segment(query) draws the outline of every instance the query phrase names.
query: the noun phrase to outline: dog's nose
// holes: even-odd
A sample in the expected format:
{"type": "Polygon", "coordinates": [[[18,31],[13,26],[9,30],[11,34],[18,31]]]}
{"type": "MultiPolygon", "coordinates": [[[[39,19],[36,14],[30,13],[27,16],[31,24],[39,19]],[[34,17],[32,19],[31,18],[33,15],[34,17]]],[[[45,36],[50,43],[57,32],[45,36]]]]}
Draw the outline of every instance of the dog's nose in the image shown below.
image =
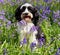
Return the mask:
{"type": "Polygon", "coordinates": [[[28,13],[25,13],[25,15],[28,15],[28,13]]]}

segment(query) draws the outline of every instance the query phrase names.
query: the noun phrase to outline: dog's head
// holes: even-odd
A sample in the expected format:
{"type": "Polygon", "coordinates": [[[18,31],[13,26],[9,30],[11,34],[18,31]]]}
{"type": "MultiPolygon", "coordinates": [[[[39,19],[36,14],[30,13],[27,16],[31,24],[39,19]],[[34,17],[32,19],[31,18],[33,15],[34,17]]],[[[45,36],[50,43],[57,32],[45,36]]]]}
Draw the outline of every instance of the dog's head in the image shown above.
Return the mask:
{"type": "Polygon", "coordinates": [[[38,20],[39,16],[37,9],[35,7],[28,3],[26,3],[22,5],[17,8],[15,12],[15,16],[18,21],[25,20],[27,22],[31,22],[31,21],[35,24],[33,25],[37,25],[38,20]]]}

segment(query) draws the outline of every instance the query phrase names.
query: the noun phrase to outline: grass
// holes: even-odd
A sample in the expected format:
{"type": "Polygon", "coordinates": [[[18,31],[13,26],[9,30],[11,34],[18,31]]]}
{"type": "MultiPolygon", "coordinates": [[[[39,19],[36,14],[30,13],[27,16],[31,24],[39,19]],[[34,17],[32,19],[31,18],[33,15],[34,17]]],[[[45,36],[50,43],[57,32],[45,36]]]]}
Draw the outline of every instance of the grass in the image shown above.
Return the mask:
{"type": "Polygon", "coordinates": [[[60,37],[59,34],[60,34],[60,26],[58,26],[58,24],[55,23],[53,23],[53,25],[50,25],[50,22],[48,22],[47,20],[44,20],[41,25],[40,25],[46,37],[46,42],[45,45],[42,46],[43,47],[38,48],[34,52],[31,52],[31,49],[27,45],[24,45],[23,47],[21,47],[19,42],[19,36],[18,33],[16,32],[16,27],[13,26],[11,26],[11,28],[9,29],[6,28],[4,25],[0,29],[2,29],[2,33],[0,34],[0,42],[3,42],[0,44],[0,55],[3,55],[3,52],[5,51],[5,54],[7,54],[7,55],[54,55],[56,53],[57,49],[60,47],[60,44],[59,43],[60,43],[60,39],[59,40],[60,37]],[[13,34],[15,34],[15,36],[13,34]],[[5,48],[6,50],[4,50],[5,48]],[[54,38],[52,39],[52,38],[54,38]],[[3,50],[4,50],[4,51],[3,50]]]}
{"type": "MultiPolygon", "coordinates": [[[[1,11],[3,10],[5,14],[1,14],[0,15],[0,55],[55,55],[57,54],[55,53],[60,54],[59,50],[60,52],[60,25],[57,23],[60,22],[60,19],[58,18],[53,18],[52,14],[53,16],[53,13],[49,13],[51,14],[47,15],[48,19],[43,19],[40,15],[40,19],[41,18],[44,20],[41,22],[42,23],[38,25],[42,28],[41,29],[43,32],[45,36],[46,40],[45,44],[40,47],[38,47],[33,51],[31,51],[31,49],[29,45],[30,44],[24,44],[22,48],[20,45],[20,40],[19,35],[16,29],[17,29],[17,26],[13,24],[16,22],[14,15],[14,13],[16,9],[22,2],[19,3],[19,5],[16,1],[14,5],[13,6],[10,2],[8,3],[7,3],[3,2],[5,3],[0,3],[1,9],[0,7],[0,12],[3,13],[1,11]],[[2,16],[3,20],[2,18],[1,20],[1,15],[5,17],[4,19],[2,16]],[[54,22],[55,19],[59,20],[56,22],[54,22]],[[9,24],[9,22],[10,21],[13,23],[9,24]],[[9,20],[6,20],[7,19],[9,20]]],[[[36,1],[32,3],[36,6],[36,5],[40,4],[38,5],[43,5],[44,7],[47,6],[52,6],[50,8],[52,12],[56,11],[60,9],[59,5],[60,5],[57,1],[54,0],[52,0],[54,1],[48,4],[45,2],[44,2],[41,0],[41,3],[40,0],[38,4],[37,3],[36,1]],[[55,1],[56,3],[53,2],[55,1]],[[55,8],[56,6],[56,10],[55,8]]],[[[42,15],[43,10],[44,9],[41,9],[39,10],[42,15]]],[[[13,2],[16,0],[11,1],[13,2]]]]}

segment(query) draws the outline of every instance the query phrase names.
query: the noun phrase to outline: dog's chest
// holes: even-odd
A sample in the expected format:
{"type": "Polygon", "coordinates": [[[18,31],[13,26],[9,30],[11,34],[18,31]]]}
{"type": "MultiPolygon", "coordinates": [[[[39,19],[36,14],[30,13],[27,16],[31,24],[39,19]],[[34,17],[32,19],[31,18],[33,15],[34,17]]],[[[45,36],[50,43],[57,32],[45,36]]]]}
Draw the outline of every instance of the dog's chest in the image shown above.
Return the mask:
{"type": "Polygon", "coordinates": [[[28,33],[31,32],[31,28],[35,25],[31,23],[28,23],[28,24],[24,26],[23,24],[21,27],[24,31],[24,32],[28,33]]]}
{"type": "Polygon", "coordinates": [[[29,23],[25,25],[22,25],[18,23],[18,32],[20,35],[21,42],[25,37],[28,38],[29,38],[29,42],[33,42],[36,41],[36,37],[37,31],[35,28],[34,24],[33,23],[29,23]]]}
{"type": "Polygon", "coordinates": [[[28,23],[24,25],[24,24],[17,23],[18,29],[18,31],[21,31],[19,32],[24,31],[26,33],[34,32],[37,31],[33,23],[28,23]]]}

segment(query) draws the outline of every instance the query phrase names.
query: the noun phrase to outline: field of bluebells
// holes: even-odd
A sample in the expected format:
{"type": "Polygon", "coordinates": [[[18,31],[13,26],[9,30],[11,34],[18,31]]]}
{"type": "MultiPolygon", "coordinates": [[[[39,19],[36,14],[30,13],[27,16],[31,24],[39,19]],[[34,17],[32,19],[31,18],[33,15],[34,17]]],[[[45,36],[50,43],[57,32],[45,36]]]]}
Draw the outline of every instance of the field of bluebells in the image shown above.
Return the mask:
{"type": "Polygon", "coordinates": [[[60,1],[58,0],[0,0],[0,55],[60,55],[60,1]],[[26,2],[31,3],[33,5],[38,9],[40,17],[39,20],[39,24],[40,22],[39,27],[40,25],[42,32],[43,30],[44,35],[45,35],[43,39],[43,35],[42,33],[41,35],[42,37],[39,39],[40,43],[39,44],[40,46],[35,49],[33,48],[37,45],[34,43],[32,43],[29,47],[29,44],[28,44],[26,39],[23,39],[22,43],[20,43],[19,35],[17,31],[17,26],[13,24],[17,22],[14,16],[15,15],[15,11],[18,6],[26,2]],[[23,45],[21,48],[20,44],[24,44],[23,45]]]}

